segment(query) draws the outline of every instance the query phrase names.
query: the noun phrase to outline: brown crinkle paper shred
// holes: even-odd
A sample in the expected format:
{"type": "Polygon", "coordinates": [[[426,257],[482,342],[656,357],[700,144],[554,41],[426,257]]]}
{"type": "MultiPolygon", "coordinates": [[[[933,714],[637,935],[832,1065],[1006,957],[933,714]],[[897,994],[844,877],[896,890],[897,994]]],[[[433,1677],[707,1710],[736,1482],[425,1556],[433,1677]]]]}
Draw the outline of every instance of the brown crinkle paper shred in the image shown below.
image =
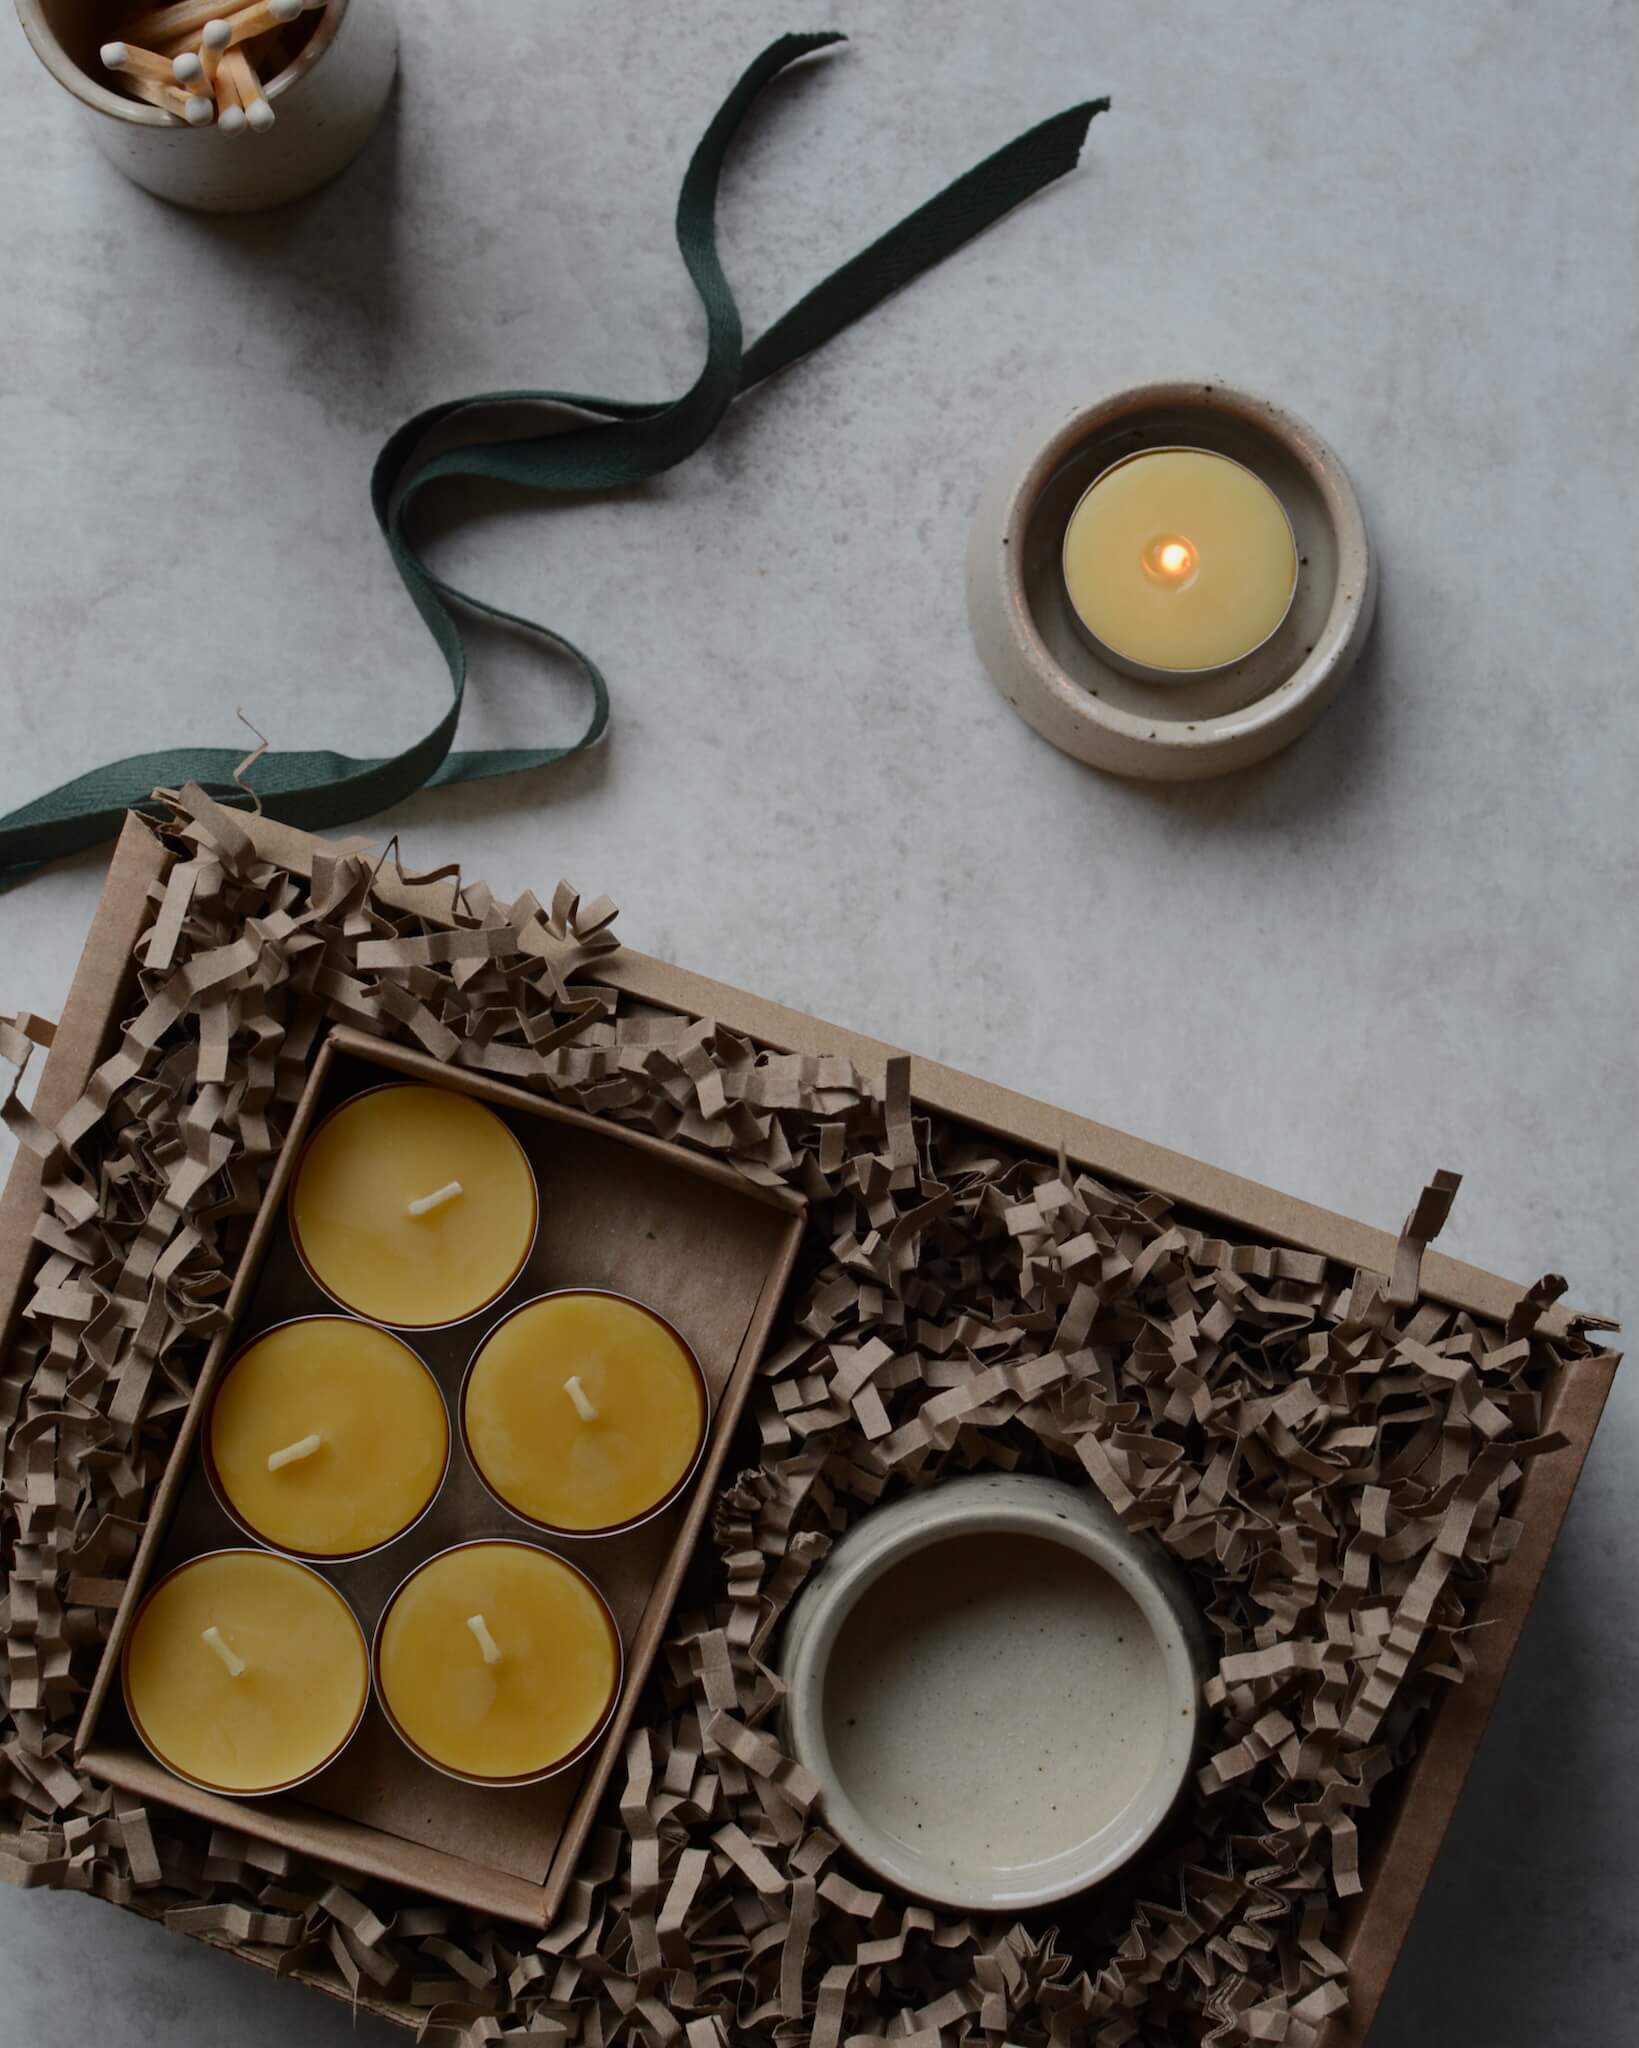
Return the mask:
{"type": "MultiPolygon", "coordinates": [[[[1393,1276],[1339,1272],[1315,1254],[1207,1237],[1155,1195],[1111,1186],[912,1113],[907,1062],[869,1079],[843,1058],[770,1055],[709,1020],[654,1013],[575,979],[613,940],[608,903],[502,904],[468,886],[454,931],[384,908],[366,858],[320,856],[310,882],[258,857],[236,817],[188,790],[163,828],[177,857],[154,900],[135,1015],[82,1101],[48,1132],[6,1087],[5,1120],[45,1166],[44,1259],[0,1388],[6,1559],[3,1873],[18,1883],[78,1889],[420,2014],[424,2029],[465,2043],[920,2044],[1308,2043],[1348,1994],[1335,1940],[1342,1901],[1361,1888],[1358,1827],[1442,1687],[1466,1675],[1470,1615],[1520,1531],[1503,1506],[1525,1460],[1547,1449],[1536,1387],[1582,1340],[1550,1347],[1533,1329],[1553,1286],[1533,1290],[1506,1332],[1418,1298],[1417,1265],[1455,1187],[1443,1176],[1416,1207],[1393,1276]],[[695,1609],[676,1618],[625,1759],[624,1789],[593,1840],[560,1922],[532,1946],[520,1928],[371,1886],[365,1899],[332,1872],[161,1808],[138,1810],[74,1774],[68,1746],[136,1541],[318,1034],[341,1021],[732,1160],[752,1179],[796,1187],[812,1200],[812,1271],[765,1366],[761,1461],[722,1496],[695,1609]],[[851,1517],[888,1492],[982,1465],[1081,1474],[1184,1564],[1217,1656],[1196,1796],[1171,1836],[1123,1882],[1061,1916],[1075,1930],[960,1920],[872,1889],[823,1828],[813,1783],[780,1749],[773,1634],[803,1579],[851,1517]]],[[[19,1069],[44,1030],[0,1024],[0,1055],[19,1069]]]]}

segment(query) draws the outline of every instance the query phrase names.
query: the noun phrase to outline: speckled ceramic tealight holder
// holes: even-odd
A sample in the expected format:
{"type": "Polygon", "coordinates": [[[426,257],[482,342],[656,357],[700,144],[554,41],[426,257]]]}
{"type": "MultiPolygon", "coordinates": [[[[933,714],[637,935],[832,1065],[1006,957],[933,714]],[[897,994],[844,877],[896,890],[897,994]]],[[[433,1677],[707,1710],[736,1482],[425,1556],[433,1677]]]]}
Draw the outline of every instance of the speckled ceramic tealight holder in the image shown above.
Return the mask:
{"type": "Polygon", "coordinates": [[[1188,1777],[1197,1736],[1206,1639],[1181,1573],[1153,1539],[1130,1534],[1094,1489],[1026,1475],[988,1474],[946,1481],[867,1514],[837,1544],[792,1611],[781,1660],[787,1735],[794,1755],[820,1782],[826,1825],[860,1861],[907,1893],[962,1911],[1018,1911],[1060,1900],[1108,1878],[1157,1834],[1188,1777]]]}
{"type": "Polygon", "coordinates": [[[1182,781],[1220,776],[1270,756],[1306,731],[1340,692],[1368,635],[1375,603],[1376,569],[1359,504],[1342,462],[1314,430],[1280,407],[1217,382],[1155,384],[1117,392],[1091,405],[1065,409],[1023,439],[984,489],[972,529],[967,576],[970,616],[981,656],[998,689],[1036,730],[1066,753],[1101,769],[1141,780],[1182,781]],[[1080,630],[1065,588],[1061,559],[1065,529],[1082,494],[1103,473],[1136,452],[1170,447],[1200,448],[1248,467],[1275,492],[1291,524],[1300,562],[1292,602],[1278,630],[1243,659],[1224,668],[1155,682],[1125,671],[1080,630]]]}

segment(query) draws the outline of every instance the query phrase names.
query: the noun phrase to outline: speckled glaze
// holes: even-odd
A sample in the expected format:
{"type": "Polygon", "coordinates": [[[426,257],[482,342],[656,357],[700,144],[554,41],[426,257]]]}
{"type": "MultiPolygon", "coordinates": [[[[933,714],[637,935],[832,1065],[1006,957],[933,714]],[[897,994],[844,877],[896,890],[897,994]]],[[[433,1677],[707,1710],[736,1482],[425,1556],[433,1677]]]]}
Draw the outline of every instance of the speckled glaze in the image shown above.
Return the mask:
{"type": "Polygon", "coordinates": [[[1109,1876],[1149,1840],[1168,1813],[1190,1769],[1197,1731],[1204,1639],[1180,1573],[1154,1544],[1130,1534],[1093,1490],[1022,1475],[984,1475],[950,1481],[867,1515],[837,1546],[796,1605],[782,1654],[788,1735],[795,1755],[822,1783],[826,1823],[860,1860],[909,1893],[962,1910],[1019,1910],[1064,1898],[1109,1876]]]}
{"type": "Polygon", "coordinates": [[[1100,769],[1142,780],[1177,782],[1223,775],[1274,754],[1310,728],[1343,687],[1368,636],[1376,601],[1376,568],[1358,501],[1340,459],[1314,430],[1281,407],[1219,383],[1172,383],[1146,385],[1058,411],[1023,437],[983,490],[970,536],[967,575],[969,614],[978,649],[996,687],[1028,723],[1061,750],[1100,769]],[[1203,448],[1240,462],[1271,485],[1292,523],[1301,561],[1292,603],[1279,629],[1240,663],[1187,680],[1150,681],[1126,672],[1078,629],[1064,589],[1060,560],[1065,525],[1083,490],[1116,461],[1139,451],[1171,445],[1203,448]]]}
{"type": "Polygon", "coordinates": [[[103,154],[129,179],[161,198],[202,211],[228,213],[271,208],[316,189],[342,170],[362,148],[380,119],[397,70],[398,31],[389,0],[331,0],[310,37],[286,69],[264,83],[277,122],[265,135],[230,135],[215,126],[196,129],[157,109],[121,94],[101,71],[96,54],[108,27],[109,11],[90,0],[16,0],[21,25],[44,66],[85,111],[90,134],[103,154]]]}

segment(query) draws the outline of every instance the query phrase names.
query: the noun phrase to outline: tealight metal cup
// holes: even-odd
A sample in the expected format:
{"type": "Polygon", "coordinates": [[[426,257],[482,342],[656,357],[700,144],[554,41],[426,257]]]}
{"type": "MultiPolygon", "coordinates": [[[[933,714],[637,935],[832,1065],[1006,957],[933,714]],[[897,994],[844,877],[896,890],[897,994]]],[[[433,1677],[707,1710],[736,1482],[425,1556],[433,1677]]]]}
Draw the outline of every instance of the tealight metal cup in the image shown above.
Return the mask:
{"type": "Polygon", "coordinates": [[[310,1133],[291,1179],[285,1202],[286,1229],[303,1269],[316,1289],[349,1316],[397,1334],[430,1335],[440,1331],[456,1329],[493,1309],[526,1270],[539,1238],[541,1211],[540,1184],[527,1150],[504,1119],[488,1105],[480,1103],[505,1129],[528,1172],[532,1203],[532,1223],[528,1240],[508,1277],[479,1302],[459,1314],[436,1323],[418,1324],[372,1315],[344,1297],[322,1277],[304,1244],[296,1221],[295,1200],[304,1159],[326,1126],[340,1113],[364,1097],[400,1088],[430,1084],[393,1080],[354,1092],[327,1112],[310,1133]]]}
{"type": "Polygon", "coordinates": [[[385,1720],[404,1746],[426,1765],[448,1779],[485,1789],[517,1788],[544,1782],[574,1767],[591,1752],[606,1733],[621,1698],[625,1679],[625,1651],[622,1636],[609,1602],[588,1572],[557,1553],[510,1535],[473,1538],[450,1545],[422,1560],[401,1580],[383,1606],[369,1648],[370,1685],[385,1720]],[[568,1754],[536,1771],[512,1775],[480,1776],[459,1771],[431,1754],[407,1732],[394,1711],[381,1676],[382,1639],[389,1618],[398,1599],[419,1574],[441,1558],[466,1549],[505,1546],[537,1550],[580,1580],[594,1597],[606,1618],[615,1653],[614,1674],[609,1698],[596,1723],[568,1754]]]}
{"type": "Polygon", "coordinates": [[[372,1690],[370,1650],[353,1604],[327,1579],[308,1562],[264,1548],[222,1546],[181,1563],[149,1588],[138,1606],[125,1635],[120,1657],[120,1678],[125,1707],[134,1732],[156,1762],[175,1777],[202,1790],[235,1799],[262,1799],[287,1793],[310,1782],[337,1761],[354,1739],[367,1714],[372,1690]],[[166,1585],[195,1566],[217,1557],[237,1555],[275,1558],[284,1566],[307,1573],[335,1597],[353,1622],[366,1660],[366,1679],[357,1713],[342,1739],[310,1769],[277,1784],[251,1788],[229,1787],[203,1778],[182,1768],[158,1746],[146,1728],[132,1698],[129,1674],[130,1656],[143,1616],[166,1585]]]}
{"type": "Polygon", "coordinates": [[[457,1419],[462,1445],[472,1472],[488,1494],[507,1514],[538,1533],[563,1540],[594,1539],[629,1534],[659,1517],[685,1494],[696,1477],[709,1441],[713,1408],[711,1390],[696,1352],[668,1318],[637,1298],[611,1289],[581,1287],[550,1290],[518,1305],[499,1320],[477,1345],[464,1372],[457,1403],[457,1419]],[[683,1351],[698,1381],[701,1398],[701,1419],[698,1440],[688,1465],[665,1495],[638,1514],[620,1522],[593,1528],[567,1528],[537,1519],[508,1499],[487,1476],[473,1448],[467,1420],[467,1395],[476,1368],[487,1345],[512,1318],[550,1299],[591,1296],[616,1301],[641,1311],[667,1331],[683,1351]]]}
{"type": "Polygon", "coordinates": [[[1060,551],[1060,570],[1066,586],[1066,606],[1072,626],[1080,638],[1105,662],[1120,672],[1137,680],[1160,685],[1188,685],[1226,674],[1249,662],[1275,639],[1288,620],[1297,591],[1302,565],[1290,514],[1278,491],[1259,476],[1280,510],[1292,542],[1293,576],[1282,611],[1262,638],[1223,661],[1196,667],[1168,667],[1144,662],[1126,654],[1098,635],[1081,615],[1069,593],[1069,536],[1080,506],[1113,475],[1130,464],[1156,454],[1199,454],[1225,461],[1250,476],[1257,476],[1246,464],[1212,450],[1179,444],[1165,444],[1133,451],[1110,463],[1088,484],[1067,521],[1060,551]]]}
{"type": "Polygon", "coordinates": [[[430,1367],[399,1332],[354,1316],[338,1317],[315,1315],[289,1318],[262,1331],[239,1349],[217,1380],[203,1418],[198,1439],[199,1454],[211,1492],[225,1516],[257,1545],[281,1556],[323,1566],[347,1564],[378,1555],[414,1532],[434,1509],[448,1479],[454,1455],[454,1433],[447,1397],[430,1367]],[[408,1521],[379,1543],[358,1550],[336,1553],[297,1549],[280,1542],[253,1524],[235,1505],[221,1475],[214,1452],[212,1429],[217,1402],[237,1365],[253,1348],[279,1331],[302,1323],[343,1322],[373,1330],[399,1345],[424,1373],[438,1395],[445,1419],[445,1456],[438,1478],[422,1508],[408,1521]]]}

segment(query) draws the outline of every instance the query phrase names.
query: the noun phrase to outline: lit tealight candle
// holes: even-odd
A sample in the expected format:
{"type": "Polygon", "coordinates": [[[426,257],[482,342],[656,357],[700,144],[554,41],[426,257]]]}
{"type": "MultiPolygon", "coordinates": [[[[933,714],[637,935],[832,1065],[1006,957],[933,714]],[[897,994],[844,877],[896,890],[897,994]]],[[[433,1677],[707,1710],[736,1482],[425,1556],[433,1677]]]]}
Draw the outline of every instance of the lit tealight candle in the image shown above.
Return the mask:
{"type": "Polygon", "coordinates": [[[297,1249],[317,1284],[344,1306],[381,1323],[407,1328],[430,1328],[462,1320],[493,1303],[519,1275],[535,1238],[537,1201],[534,1177],[520,1143],[500,1118],[475,1099],[455,1091],[415,1083],[374,1088],[343,1103],[315,1132],[298,1168],[290,1197],[290,1222],[297,1249]]]}
{"type": "Polygon", "coordinates": [[[446,1550],[423,1565],[400,1586],[383,1615],[373,1654],[377,1689],[391,1724],[412,1749],[447,1774],[488,1785],[529,1783],[567,1767],[591,1746],[612,1714],[621,1684],[622,1654],[618,1633],[605,1601],[585,1575],[562,1560],[524,1543],[483,1539],[446,1550]]]}
{"type": "Polygon", "coordinates": [[[229,1367],[213,1398],[204,1436],[206,1472],[222,1504],[246,1532],[280,1550],[323,1561],[363,1555],[402,1534],[431,1506],[447,1469],[451,1436],[444,1398],[427,1366],[401,1339],[370,1324],[326,1315],[287,1322],[255,1340],[229,1367]]]}
{"type": "Polygon", "coordinates": [[[309,1567],[259,1551],[223,1551],[188,1562],[161,1581],[140,1607],[123,1650],[122,1679],[127,1708],[136,1731],[158,1760],[179,1777],[207,1789],[241,1797],[288,1790],[322,1769],[340,1753],[363,1717],[368,1696],[369,1660],[359,1624],[342,1597],[309,1567]]]}
{"type": "Polygon", "coordinates": [[[686,1485],[703,1447],[709,1408],[704,1377],[692,1351],[665,1320],[639,1303],[602,1291],[564,1291],[525,1304],[506,1317],[477,1350],[462,1392],[462,1424],[466,1444],[479,1476],[501,1503],[545,1531],[579,1535],[604,1534],[633,1526],[667,1505],[686,1485]]]}
{"type": "Polygon", "coordinates": [[[1290,608],[1299,564],[1291,524],[1278,497],[1255,473],[1226,457],[1198,449],[1166,448],[1132,455],[1105,471],[1084,493],[1071,516],[1063,542],[1063,576],[1072,610],[1086,634],[1121,665],[1148,676],[1181,678],[1231,665],[1253,652],[1278,629],[1290,608]]]}

